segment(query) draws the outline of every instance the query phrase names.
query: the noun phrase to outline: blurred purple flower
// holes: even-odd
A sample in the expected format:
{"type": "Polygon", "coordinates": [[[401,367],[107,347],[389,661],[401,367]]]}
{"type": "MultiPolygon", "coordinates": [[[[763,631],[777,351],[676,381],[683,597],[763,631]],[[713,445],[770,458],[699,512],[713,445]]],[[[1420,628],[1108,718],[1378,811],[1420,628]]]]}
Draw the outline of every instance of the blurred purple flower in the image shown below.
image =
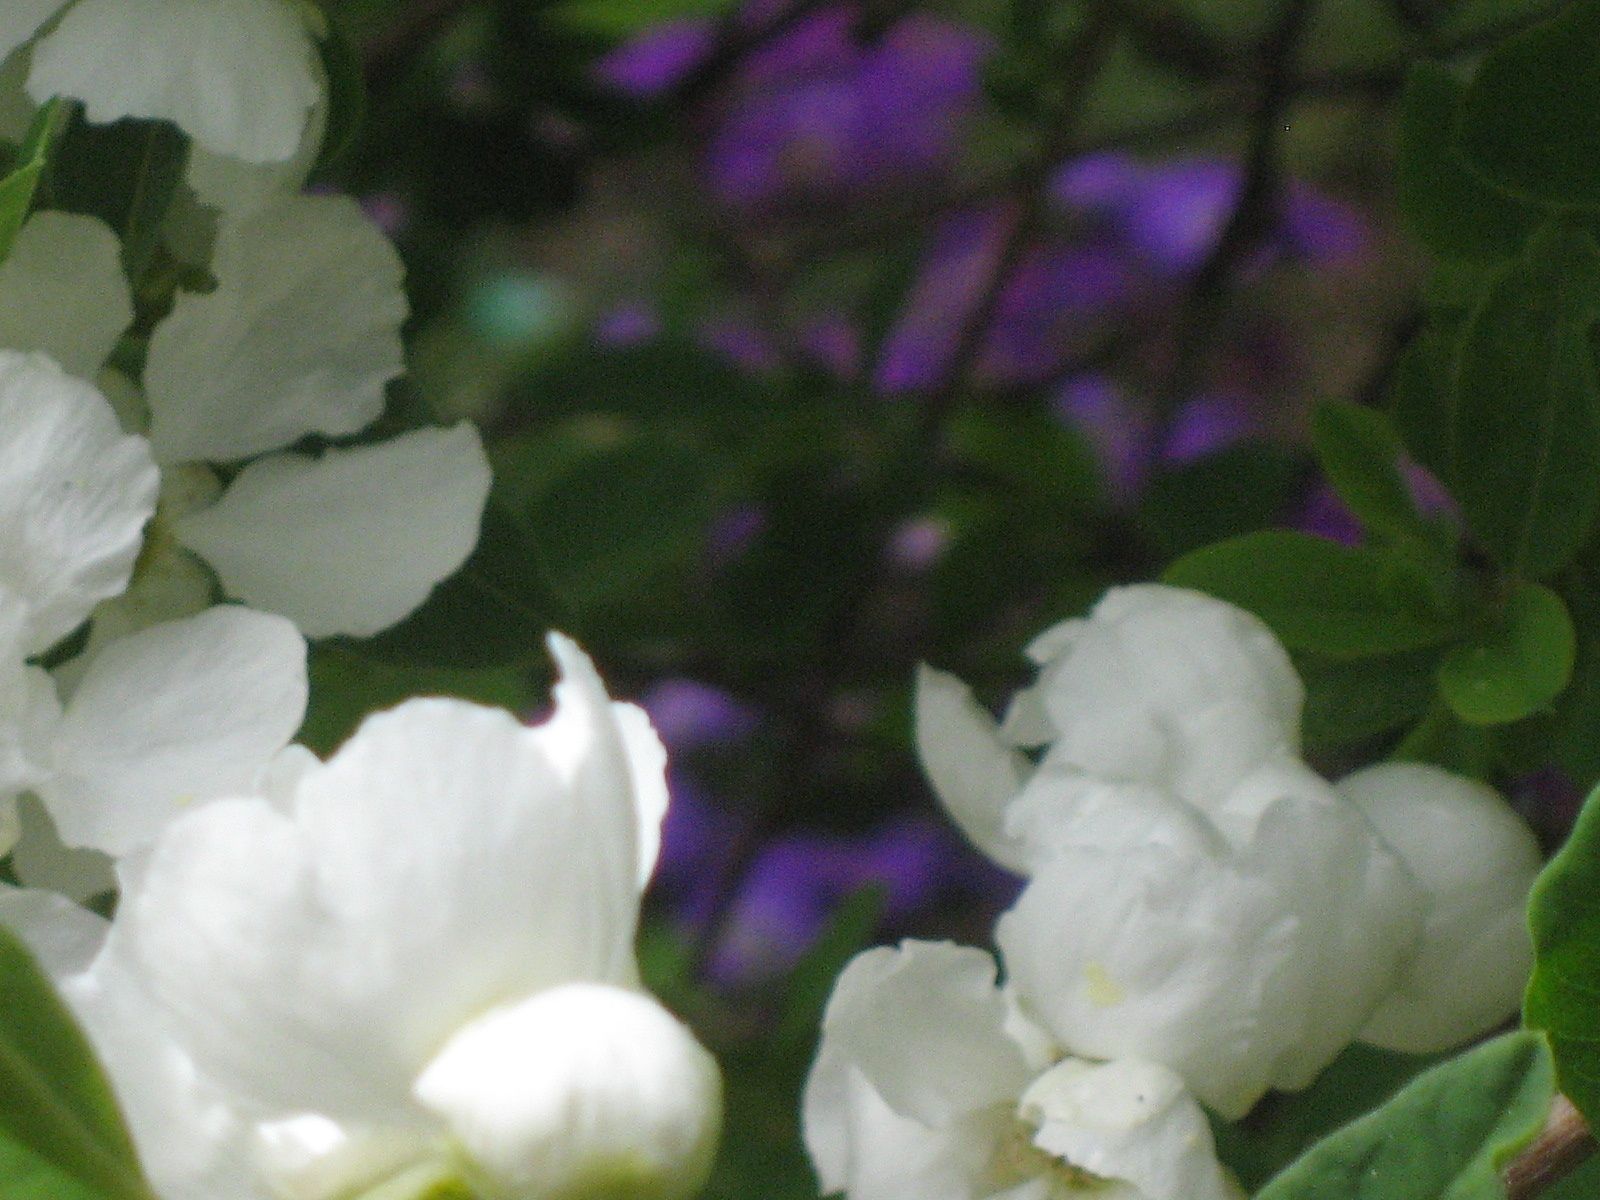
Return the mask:
{"type": "Polygon", "coordinates": [[[763,849],[741,882],[709,962],[710,976],[724,985],[737,986],[772,978],[793,966],[824,929],[840,902],[872,884],[885,888],[882,926],[891,929],[941,900],[963,893],[979,897],[997,907],[1013,898],[1018,881],[993,868],[935,822],[918,816],[893,819],[864,837],[804,832],[775,840],[763,849]]]}
{"type": "Polygon", "coordinates": [[[799,336],[801,346],[815,362],[837,378],[854,379],[860,373],[862,352],[860,331],[844,317],[833,316],[814,319],[801,328],[799,336]]]}
{"type": "Polygon", "coordinates": [[[1291,523],[1297,529],[1349,546],[1359,545],[1363,539],[1363,528],[1354,514],[1332,488],[1324,483],[1319,482],[1310,489],[1298,514],[1291,523]]]}
{"type": "Polygon", "coordinates": [[[666,746],[674,754],[739,740],[749,736],[759,724],[759,715],[756,709],[721,688],[685,677],[671,677],[657,682],[640,701],[666,746]]]}
{"type": "Polygon", "coordinates": [[[655,98],[676,87],[704,62],[716,43],[716,27],[713,21],[690,19],[659,25],[601,58],[594,67],[597,79],[616,90],[641,99],[655,98]]]}
{"type": "Polygon", "coordinates": [[[1125,503],[1134,499],[1142,488],[1150,470],[1151,422],[1147,413],[1132,404],[1123,391],[1102,375],[1082,375],[1068,382],[1055,397],[1054,406],[1058,418],[1078,429],[1096,454],[1113,500],[1125,503]]]}
{"type": "Polygon", "coordinates": [[[897,527],[891,535],[885,549],[886,557],[891,564],[908,573],[920,573],[929,569],[942,557],[950,542],[951,530],[948,522],[936,516],[924,516],[907,520],[897,527]]]}
{"type": "Polygon", "coordinates": [[[1160,449],[1160,456],[1169,463],[1180,464],[1201,459],[1232,445],[1256,431],[1259,424],[1247,397],[1234,393],[1215,393],[1195,397],[1180,407],[1167,431],[1165,443],[1160,449]]]}
{"type": "Polygon", "coordinates": [[[736,315],[726,315],[702,321],[696,332],[696,338],[702,347],[723,357],[733,365],[752,374],[762,374],[774,371],[782,366],[782,358],[768,333],[752,321],[736,315]]]}
{"type": "Polygon", "coordinates": [[[643,344],[658,336],[662,328],[660,317],[653,305],[641,300],[620,305],[601,315],[594,324],[593,336],[602,345],[614,348],[629,348],[643,344]]]}
{"type": "MultiPolygon", "coordinates": [[[[1146,164],[1118,152],[1086,156],[1061,167],[1050,183],[1052,195],[1062,205],[1098,220],[1152,270],[1169,278],[1185,276],[1199,267],[1215,248],[1235,206],[1243,181],[1239,164],[1222,159],[1186,158],[1146,164]]],[[[1371,232],[1356,211],[1299,180],[1291,181],[1282,197],[1275,249],[1320,265],[1331,265],[1359,257],[1369,245],[1371,232]]]]}
{"type": "Polygon", "coordinates": [[[714,519],[706,538],[706,566],[713,571],[720,569],[744,553],[766,529],[767,519],[765,512],[758,506],[746,504],[731,508],[714,519]]]}

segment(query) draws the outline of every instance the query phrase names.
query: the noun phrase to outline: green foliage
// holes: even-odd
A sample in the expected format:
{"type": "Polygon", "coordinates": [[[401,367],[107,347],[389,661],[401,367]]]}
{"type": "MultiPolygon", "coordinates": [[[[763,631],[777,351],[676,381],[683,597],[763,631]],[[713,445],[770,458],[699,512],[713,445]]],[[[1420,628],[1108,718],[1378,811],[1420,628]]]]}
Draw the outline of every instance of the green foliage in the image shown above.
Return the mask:
{"type": "Polygon", "coordinates": [[[0,262],[7,257],[29,213],[66,106],[60,99],[54,99],[39,109],[8,172],[0,181],[0,262]]]}
{"type": "Polygon", "coordinates": [[[152,1200],[112,1094],[89,1045],[26,947],[11,933],[0,926],[0,1074],[0,1200],[152,1200]]]}
{"type": "Polygon", "coordinates": [[[1140,529],[1163,559],[1177,557],[1212,542],[1257,530],[1277,522],[1290,504],[1301,471],[1298,456],[1264,442],[1242,442],[1191,462],[1160,471],[1148,483],[1137,516],[1140,529]]]}
{"type": "Polygon", "coordinates": [[[1340,659],[1421,649],[1451,640],[1459,631],[1459,623],[1437,605],[1414,565],[1404,558],[1290,531],[1265,531],[1236,538],[1197,550],[1174,563],[1163,576],[1166,582],[1207,592],[1258,614],[1289,647],[1340,659]]]}
{"type": "Polygon", "coordinates": [[[1573,672],[1576,644],[1574,625],[1560,596],[1538,584],[1522,584],[1507,599],[1502,613],[1489,629],[1453,649],[1442,662],[1439,677],[1441,694],[1457,715],[1471,724],[1492,725],[1517,721],[1544,708],[1567,686],[1573,672]]]}
{"type": "Polygon", "coordinates": [[[366,120],[368,103],[365,76],[359,49],[353,42],[343,20],[334,14],[328,13],[323,15],[327,31],[319,40],[319,50],[327,80],[327,115],[322,140],[312,172],[314,177],[341,164],[352,150],[366,120]]]}
{"type": "Polygon", "coordinates": [[[1600,250],[1586,233],[1555,224],[1536,234],[1523,258],[1509,265],[1497,278],[1464,330],[1451,435],[1454,452],[1450,483],[1479,541],[1507,573],[1547,578],[1569,562],[1586,535],[1600,503],[1600,386],[1588,333],[1600,315],[1600,250]]]}
{"type": "Polygon", "coordinates": [[[1303,717],[1303,736],[1310,747],[1340,746],[1384,734],[1425,717],[1434,702],[1441,649],[1431,648],[1412,652],[1347,659],[1332,659],[1304,653],[1295,656],[1296,667],[1306,686],[1306,701],[1303,717]]]}
{"type": "Polygon", "coordinates": [[[1402,100],[1397,195],[1409,232],[1434,253],[1446,257],[1496,260],[1516,254],[1539,217],[1531,207],[1490,187],[1469,166],[1453,141],[1466,86],[1447,68],[1435,62],[1420,62],[1410,72],[1402,100]]]}
{"type": "Polygon", "coordinates": [[[1591,794],[1565,846],[1546,866],[1531,891],[1529,913],[1535,949],[1535,966],[1524,1004],[1525,1025],[1548,1033],[1562,1090],[1593,1126],[1600,1126],[1600,928],[1600,802],[1591,794]]]}
{"type": "Polygon", "coordinates": [[[1554,1075],[1549,1048],[1538,1034],[1519,1031],[1491,1041],[1419,1076],[1385,1105],[1323,1140],[1275,1178],[1258,1195],[1256,1200],[1503,1200],[1501,1173],[1508,1160],[1540,1131],[1554,1096],[1554,1075]]]}
{"type": "Polygon", "coordinates": [[[1323,470],[1339,496],[1368,530],[1395,541],[1427,539],[1428,529],[1415,504],[1400,468],[1403,446],[1388,417],[1377,410],[1347,403],[1325,403],[1312,415],[1312,443],[1323,470]]]}
{"type": "Polygon", "coordinates": [[[53,157],[48,171],[48,206],[103,218],[121,239],[123,263],[129,277],[137,282],[150,264],[159,242],[161,226],[182,181],[190,150],[187,139],[169,122],[123,119],[108,125],[92,124],[76,111],[60,139],[59,153],[53,157]]]}
{"type": "Polygon", "coordinates": [[[1459,118],[1460,145],[1469,162],[1497,187],[1539,202],[1563,207],[1600,208],[1600,58],[1594,51],[1600,40],[1600,4],[1593,0],[1575,0],[1557,16],[1502,43],[1485,58],[1464,97],[1459,118]]]}

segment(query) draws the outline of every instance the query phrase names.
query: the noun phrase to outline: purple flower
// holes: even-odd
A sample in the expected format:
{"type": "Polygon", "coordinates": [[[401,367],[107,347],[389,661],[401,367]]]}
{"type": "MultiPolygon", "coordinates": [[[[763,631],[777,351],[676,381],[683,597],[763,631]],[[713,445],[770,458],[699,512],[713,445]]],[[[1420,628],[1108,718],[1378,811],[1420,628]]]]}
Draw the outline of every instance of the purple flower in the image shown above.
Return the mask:
{"type": "Polygon", "coordinates": [[[655,98],[678,86],[706,59],[716,42],[716,25],[708,20],[681,20],[657,26],[601,58],[593,68],[598,79],[616,90],[641,99],[655,98]]]}
{"type": "Polygon", "coordinates": [[[760,721],[755,708],[716,686],[683,677],[671,677],[657,682],[640,701],[666,746],[674,755],[712,745],[738,741],[753,733],[760,721]]]}
{"type": "Polygon", "coordinates": [[[600,316],[594,325],[593,336],[602,345],[615,348],[629,348],[643,344],[658,336],[662,329],[660,316],[652,304],[641,301],[621,305],[600,316]]]}
{"type": "Polygon", "coordinates": [[[1218,393],[1195,397],[1181,406],[1168,430],[1165,443],[1160,450],[1161,456],[1169,463],[1182,464],[1206,457],[1236,443],[1257,430],[1259,423],[1247,397],[1234,393],[1218,393]]]}
{"type": "Polygon", "coordinates": [[[733,365],[752,374],[763,374],[777,370],[782,364],[780,353],[767,332],[748,319],[735,315],[726,315],[702,321],[695,335],[702,347],[722,356],[733,365]]]}
{"type": "Polygon", "coordinates": [[[1132,403],[1121,389],[1101,375],[1084,375],[1069,381],[1055,397],[1054,407],[1057,417],[1079,430],[1095,453],[1112,498],[1121,503],[1133,502],[1149,475],[1152,423],[1147,413],[1132,403]]]}

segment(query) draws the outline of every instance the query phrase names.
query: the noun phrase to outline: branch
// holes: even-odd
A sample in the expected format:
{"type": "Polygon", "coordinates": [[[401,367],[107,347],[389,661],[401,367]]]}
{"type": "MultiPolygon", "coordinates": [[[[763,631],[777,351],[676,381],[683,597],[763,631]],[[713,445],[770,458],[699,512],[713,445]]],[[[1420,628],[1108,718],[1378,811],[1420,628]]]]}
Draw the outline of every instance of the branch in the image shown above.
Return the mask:
{"type": "Polygon", "coordinates": [[[1534,1141],[1512,1161],[1504,1176],[1507,1200],[1529,1200],[1564,1179],[1591,1157],[1600,1147],[1580,1113],[1565,1096],[1557,1095],[1544,1128],[1534,1141]]]}

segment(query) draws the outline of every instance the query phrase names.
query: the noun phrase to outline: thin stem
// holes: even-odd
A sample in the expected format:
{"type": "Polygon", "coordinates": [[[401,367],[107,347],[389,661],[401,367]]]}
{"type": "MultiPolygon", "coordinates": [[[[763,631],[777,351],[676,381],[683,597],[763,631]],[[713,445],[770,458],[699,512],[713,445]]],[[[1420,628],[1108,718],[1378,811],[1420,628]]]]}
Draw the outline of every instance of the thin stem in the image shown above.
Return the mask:
{"type": "Polygon", "coordinates": [[[1591,1158],[1600,1147],[1581,1114],[1565,1096],[1557,1096],[1543,1130],[1533,1142],[1511,1162],[1504,1176],[1507,1200],[1530,1200],[1562,1180],[1591,1158]]]}

